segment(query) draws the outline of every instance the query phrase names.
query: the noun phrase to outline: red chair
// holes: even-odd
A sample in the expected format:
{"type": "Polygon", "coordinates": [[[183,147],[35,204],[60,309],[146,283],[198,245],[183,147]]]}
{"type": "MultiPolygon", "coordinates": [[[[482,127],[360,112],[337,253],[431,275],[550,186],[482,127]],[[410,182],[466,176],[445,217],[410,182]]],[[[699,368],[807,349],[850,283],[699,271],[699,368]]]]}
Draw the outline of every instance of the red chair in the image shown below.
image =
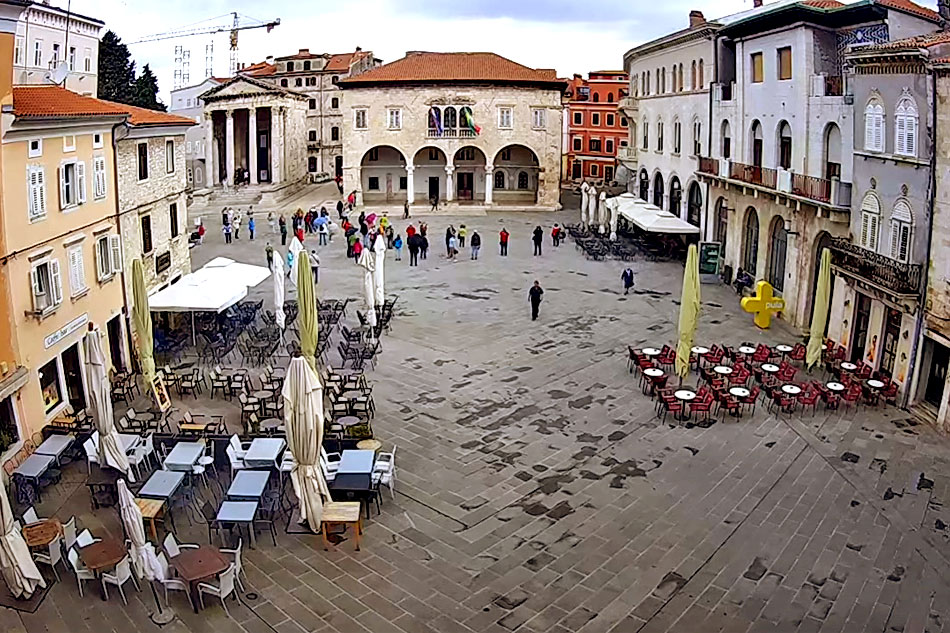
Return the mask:
{"type": "Polygon", "coordinates": [[[893,406],[897,406],[898,386],[896,382],[889,382],[882,391],[881,395],[885,402],[893,406]]]}
{"type": "Polygon", "coordinates": [[[803,391],[798,397],[798,403],[802,408],[802,410],[809,406],[813,408],[813,417],[815,414],[817,404],[820,394],[816,389],[812,391],[803,391]]]}
{"type": "Polygon", "coordinates": [[[849,408],[853,405],[859,404],[862,394],[861,385],[854,384],[850,387],[842,394],[841,399],[846,403],[849,408]]]}
{"type": "Polygon", "coordinates": [[[754,414],[757,401],[759,395],[761,390],[758,386],[753,386],[750,392],[749,396],[744,397],[739,399],[740,404],[744,406],[751,406],[751,413],[754,414]]]}
{"type": "Polygon", "coordinates": [[[663,400],[663,406],[664,408],[661,423],[665,422],[666,414],[669,413],[673,413],[674,419],[681,417],[683,410],[683,404],[674,398],[671,400],[663,400]]]}
{"type": "Polygon", "coordinates": [[[726,393],[719,402],[719,411],[726,411],[737,417],[741,417],[742,413],[742,406],[736,398],[726,393]]]}
{"type": "Polygon", "coordinates": [[[793,348],[791,352],[788,354],[788,358],[794,361],[801,362],[805,360],[807,350],[805,346],[801,343],[797,343],[793,348]]]}
{"type": "MultiPolygon", "coordinates": [[[[707,400],[705,399],[701,401],[695,400],[690,403],[690,413],[693,414],[700,414],[703,419],[708,421],[710,416],[710,412],[713,402],[711,398],[707,400]]],[[[697,419],[701,416],[697,415],[697,419]]]]}

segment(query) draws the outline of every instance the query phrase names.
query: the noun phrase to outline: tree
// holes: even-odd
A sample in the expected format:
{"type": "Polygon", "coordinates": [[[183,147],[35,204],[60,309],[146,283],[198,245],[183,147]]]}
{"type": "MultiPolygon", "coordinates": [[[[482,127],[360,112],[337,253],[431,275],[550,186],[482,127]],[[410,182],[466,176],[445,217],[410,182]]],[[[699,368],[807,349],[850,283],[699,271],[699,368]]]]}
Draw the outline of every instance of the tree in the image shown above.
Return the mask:
{"type": "Polygon", "coordinates": [[[136,106],[153,110],[166,111],[166,106],[158,100],[157,94],[159,90],[157,79],[147,63],[143,68],[141,73],[135,80],[132,90],[133,98],[131,104],[136,106]]]}
{"type": "Polygon", "coordinates": [[[129,49],[114,32],[110,30],[105,33],[99,45],[98,58],[98,94],[100,98],[121,103],[132,103],[132,86],[135,79],[135,63],[131,61],[129,49]]]}

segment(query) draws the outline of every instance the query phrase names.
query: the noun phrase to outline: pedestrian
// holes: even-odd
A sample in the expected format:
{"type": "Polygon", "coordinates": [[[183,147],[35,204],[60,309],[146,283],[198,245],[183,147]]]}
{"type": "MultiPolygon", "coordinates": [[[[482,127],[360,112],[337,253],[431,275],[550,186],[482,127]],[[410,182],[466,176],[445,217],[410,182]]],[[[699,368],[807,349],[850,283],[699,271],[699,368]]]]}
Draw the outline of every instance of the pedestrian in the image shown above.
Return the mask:
{"type": "Polygon", "coordinates": [[[241,222],[241,217],[239,213],[234,216],[233,220],[234,232],[234,238],[239,240],[240,239],[239,235],[241,222]]]}
{"type": "Polygon", "coordinates": [[[343,199],[341,199],[337,201],[336,208],[338,215],[341,220],[344,218],[344,204],[342,200],[343,199]]]}
{"type": "Polygon", "coordinates": [[[385,233],[387,244],[387,248],[392,249],[394,240],[395,233],[393,228],[391,224],[387,224],[385,228],[385,233]]]}
{"type": "Polygon", "coordinates": [[[341,196],[343,192],[343,185],[342,178],[340,175],[336,175],[334,179],[338,189],[338,190],[341,196]]]}
{"type": "MultiPolygon", "coordinates": [[[[364,247],[363,247],[362,243],[358,237],[353,244],[353,256],[354,260],[358,262],[359,259],[364,247]]],[[[356,236],[356,234],[353,235],[356,236]]]]}
{"type": "Polygon", "coordinates": [[[233,209],[231,207],[227,207],[226,210],[226,219],[227,217],[226,223],[228,224],[232,224],[233,222],[234,217],[235,213],[233,209]]]}
{"type": "Polygon", "coordinates": [[[312,274],[314,281],[314,285],[318,284],[319,276],[319,269],[320,261],[316,250],[312,249],[310,252],[310,263],[312,274]]]}
{"type": "Polygon", "coordinates": [[[409,219],[410,217],[410,208],[408,200],[404,203],[404,210],[403,219],[409,219]]]}
{"type": "Polygon", "coordinates": [[[347,236],[347,257],[353,257],[353,252],[355,244],[359,241],[358,233],[354,231],[347,236]]]}
{"type": "Polygon", "coordinates": [[[431,205],[430,212],[437,212],[438,210],[438,196],[431,196],[430,201],[431,205]]]}
{"type": "Polygon", "coordinates": [[[318,244],[321,246],[326,245],[328,242],[329,233],[328,222],[324,221],[319,224],[318,231],[318,236],[319,240],[318,244]]]}
{"type": "Polygon", "coordinates": [[[427,236],[428,225],[424,222],[420,222],[420,225],[419,232],[423,238],[427,236]]]}
{"type": "Polygon", "coordinates": [[[407,239],[412,237],[412,236],[416,234],[417,231],[414,225],[410,224],[406,229],[407,237],[407,239]]]}
{"type": "Polygon", "coordinates": [[[286,242],[288,230],[287,229],[286,221],[283,215],[280,215],[279,220],[279,228],[281,236],[281,246],[286,246],[286,242]]]}
{"type": "Polygon", "coordinates": [[[450,224],[447,228],[445,234],[445,241],[447,256],[451,257],[450,244],[450,240],[455,237],[456,233],[454,226],[450,224]]]}
{"type": "Polygon", "coordinates": [[[408,248],[410,257],[409,258],[409,266],[418,266],[418,257],[420,249],[420,245],[422,241],[422,237],[416,234],[415,234],[407,238],[408,248]]]}
{"type": "Polygon", "coordinates": [[[203,245],[203,240],[206,230],[200,217],[197,221],[197,227],[196,231],[198,235],[198,243],[203,245]]]}
{"type": "Polygon", "coordinates": [[[312,210],[308,210],[304,216],[304,224],[305,232],[308,234],[312,232],[312,228],[313,214],[312,210]]]}
{"type": "Polygon", "coordinates": [[[268,223],[271,236],[276,232],[275,221],[275,216],[273,211],[268,211],[268,223]]]}
{"type": "Polygon", "coordinates": [[[533,232],[533,236],[532,238],[534,245],[534,255],[539,257],[542,253],[542,249],[543,231],[538,224],[533,232]]]}
{"type": "Polygon", "coordinates": [[[287,270],[287,274],[288,278],[290,278],[294,260],[294,255],[292,251],[288,251],[286,255],[287,270]]]}
{"type": "Polygon", "coordinates": [[[561,240],[561,229],[557,223],[555,223],[551,233],[552,237],[553,246],[558,247],[561,240]]]}
{"type": "Polygon", "coordinates": [[[508,246],[510,234],[505,227],[499,232],[500,256],[508,256],[508,246]]]}
{"type": "Polygon", "coordinates": [[[428,239],[425,235],[420,233],[419,235],[420,241],[420,255],[421,259],[426,260],[429,246],[429,243],[428,239]]]}
{"type": "Polygon", "coordinates": [[[232,244],[232,226],[229,224],[225,224],[222,229],[223,231],[225,242],[227,244],[232,244]]]}
{"type": "Polygon", "coordinates": [[[634,274],[631,268],[627,267],[623,272],[621,277],[624,287],[624,293],[625,295],[629,294],[629,290],[634,286],[634,274]]]}
{"type": "Polygon", "coordinates": [[[401,234],[397,234],[393,240],[392,245],[396,253],[395,258],[396,261],[401,261],[401,251],[403,244],[401,234]]]}
{"type": "Polygon", "coordinates": [[[249,238],[252,242],[254,239],[254,235],[256,226],[254,216],[249,214],[248,223],[248,228],[249,238]]]}
{"type": "Polygon", "coordinates": [[[303,244],[305,239],[304,230],[302,226],[297,227],[296,235],[298,240],[303,244]]]}
{"type": "Polygon", "coordinates": [[[454,235],[449,238],[448,254],[448,258],[452,260],[452,261],[456,261],[457,247],[457,239],[454,235]]]}
{"type": "Polygon", "coordinates": [[[531,312],[532,320],[537,320],[539,313],[539,307],[542,300],[542,296],[544,292],[540,285],[539,281],[535,280],[533,285],[529,291],[528,296],[529,302],[531,306],[531,312]]]}
{"type": "Polygon", "coordinates": [[[230,223],[230,217],[228,213],[228,209],[229,208],[225,207],[222,210],[222,227],[230,223]]]}
{"type": "Polygon", "coordinates": [[[477,230],[473,230],[470,242],[471,246],[471,260],[477,260],[480,249],[481,243],[481,239],[480,235],[477,230]]]}
{"type": "Polygon", "coordinates": [[[272,269],[273,265],[273,258],[274,250],[270,243],[268,242],[265,248],[265,253],[268,269],[272,269]]]}
{"type": "Polygon", "coordinates": [[[356,190],[353,190],[347,197],[347,203],[351,211],[354,207],[355,209],[356,197],[356,190]]]}
{"type": "Polygon", "coordinates": [[[464,224],[461,224],[458,230],[458,244],[459,248],[465,248],[465,239],[467,234],[467,230],[464,224]]]}
{"type": "Polygon", "coordinates": [[[742,296],[746,288],[751,288],[754,282],[754,281],[750,274],[741,268],[738,268],[734,284],[737,295],[742,296]]]}

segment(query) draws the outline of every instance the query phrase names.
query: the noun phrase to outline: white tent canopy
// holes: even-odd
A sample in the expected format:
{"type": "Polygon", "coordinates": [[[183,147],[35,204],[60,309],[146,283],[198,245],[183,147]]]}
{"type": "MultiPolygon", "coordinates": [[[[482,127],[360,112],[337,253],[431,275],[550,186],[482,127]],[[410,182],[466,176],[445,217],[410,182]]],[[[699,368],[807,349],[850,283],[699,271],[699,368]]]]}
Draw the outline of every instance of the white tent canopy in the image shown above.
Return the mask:
{"type": "Polygon", "coordinates": [[[265,267],[239,263],[225,257],[217,257],[200,269],[182,277],[177,283],[157,292],[149,297],[150,310],[154,312],[192,312],[196,311],[221,312],[234,305],[247,296],[248,288],[256,286],[269,277],[272,273],[265,267]]]}
{"type": "Polygon", "coordinates": [[[699,234],[699,228],[656,206],[645,202],[630,193],[625,193],[606,201],[609,205],[616,209],[619,214],[644,231],[656,233],[677,234],[699,234]]]}

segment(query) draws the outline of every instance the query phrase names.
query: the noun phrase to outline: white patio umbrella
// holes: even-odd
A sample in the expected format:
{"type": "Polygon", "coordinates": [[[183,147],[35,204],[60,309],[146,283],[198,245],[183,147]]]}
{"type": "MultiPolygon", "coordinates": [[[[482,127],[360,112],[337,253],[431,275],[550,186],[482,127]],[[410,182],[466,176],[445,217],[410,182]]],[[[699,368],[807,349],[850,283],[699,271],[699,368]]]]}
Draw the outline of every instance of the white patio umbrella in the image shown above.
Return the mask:
{"type": "Polygon", "coordinates": [[[119,434],[115,424],[109,384],[105,366],[105,359],[101,345],[100,336],[97,331],[89,330],[85,337],[85,364],[89,401],[95,423],[99,433],[99,463],[108,465],[126,474],[130,481],[135,480],[125,453],[120,443],[119,434]]]}
{"type": "Polygon", "coordinates": [[[124,480],[120,479],[117,484],[120,509],[120,514],[126,534],[131,544],[130,552],[134,561],[133,568],[138,576],[150,581],[162,577],[162,569],[152,544],[146,540],[142,514],[124,480]]]}
{"type": "Polygon", "coordinates": [[[602,190],[599,195],[599,205],[598,203],[599,214],[598,220],[599,226],[599,232],[603,235],[606,231],[606,225],[608,221],[608,212],[606,208],[606,191],[602,190]]]}
{"type": "Polygon", "coordinates": [[[285,298],[284,287],[284,270],[283,263],[280,257],[273,257],[273,262],[272,266],[274,287],[275,319],[279,328],[283,331],[286,323],[286,316],[283,307],[285,298]]]}
{"type": "Polygon", "coordinates": [[[588,223],[593,230],[597,223],[597,192],[596,187],[592,185],[588,192],[588,223]]]}
{"type": "Polygon", "coordinates": [[[282,390],[284,405],[284,418],[288,447],[295,460],[295,465],[291,473],[292,484],[299,501],[301,519],[306,520],[311,530],[319,533],[324,503],[330,499],[329,490],[319,465],[320,452],[323,436],[323,395],[319,379],[303,357],[295,357],[289,364],[282,390]]]}
{"type": "Polygon", "coordinates": [[[375,302],[376,298],[374,278],[375,264],[375,256],[369,253],[369,249],[364,249],[361,253],[360,257],[358,261],[358,265],[363,268],[363,280],[364,300],[367,313],[367,317],[368,323],[375,328],[376,323],[375,302]]]}
{"type": "Polygon", "coordinates": [[[386,247],[385,240],[382,233],[378,233],[373,244],[373,249],[375,256],[374,285],[376,305],[382,307],[385,301],[385,285],[384,272],[386,247]]]}
{"type": "Polygon", "coordinates": [[[16,525],[5,488],[0,490],[0,571],[13,597],[26,599],[32,596],[38,585],[46,588],[46,584],[30,554],[29,549],[16,525]]]}
{"type": "Polygon", "coordinates": [[[586,227],[588,222],[587,217],[587,212],[589,200],[588,199],[588,191],[590,187],[585,180],[580,187],[580,198],[581,196],[580,204],[581,224],[586,227]]]}

